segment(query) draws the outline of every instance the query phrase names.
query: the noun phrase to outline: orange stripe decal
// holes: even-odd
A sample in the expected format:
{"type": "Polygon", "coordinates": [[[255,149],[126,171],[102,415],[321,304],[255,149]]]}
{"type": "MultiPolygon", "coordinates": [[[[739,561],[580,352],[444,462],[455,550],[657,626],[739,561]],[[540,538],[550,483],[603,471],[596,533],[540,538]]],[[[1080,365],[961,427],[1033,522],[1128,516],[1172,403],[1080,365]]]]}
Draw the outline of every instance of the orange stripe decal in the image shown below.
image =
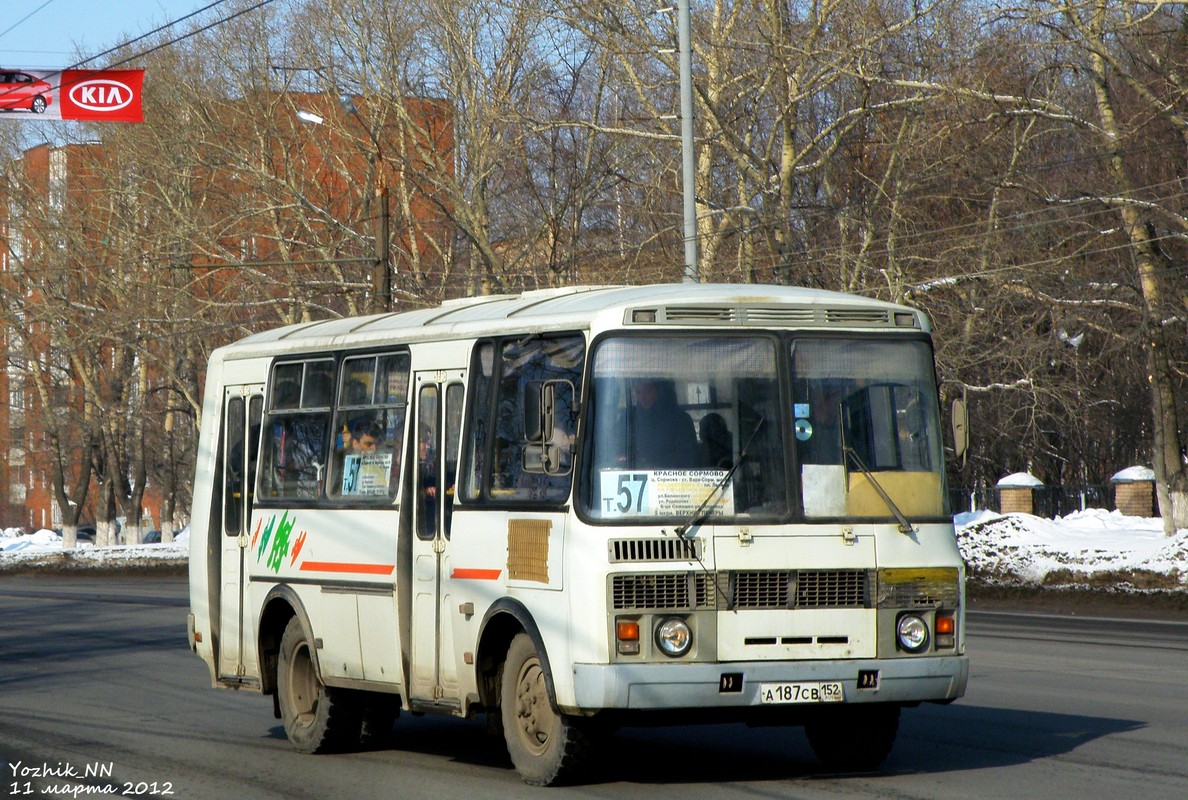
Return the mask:
{"type": "Polygon", "coordinates": [[[390,575],[394,570],[394,565],[358,563],[334,562],[304,561],[300,567],[300,571],[314,571],[340,573],[386,575],[390,575]]]}
{"type": "Polygon", "coordinates": [[[451,571],[451,578],[465,580],[496,580],[501,576],[501,569],[456,568],[451,571]]]}

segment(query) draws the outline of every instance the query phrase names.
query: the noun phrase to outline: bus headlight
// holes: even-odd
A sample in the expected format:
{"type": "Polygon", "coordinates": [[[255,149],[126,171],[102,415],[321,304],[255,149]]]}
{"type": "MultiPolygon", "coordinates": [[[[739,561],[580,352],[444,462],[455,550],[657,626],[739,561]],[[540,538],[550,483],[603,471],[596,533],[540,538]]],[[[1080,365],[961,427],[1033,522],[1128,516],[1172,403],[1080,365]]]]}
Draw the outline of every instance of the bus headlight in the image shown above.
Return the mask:
{"type": "Polygon", "coordinates": [[[902,650],[913,653],[919,653],[929,645],[929,631],[927,623],[921,617],[914,614],[903,614],[898,619],[896,627],[897,639],[899,645],[902,650]]]}
{"type": "Polygon", "coordinates": [[[677,617],[671,617],[665,619],[658,624],[655,630],[655,642],[659,650],[667,656],[675,658],[680,657],[689,652],[692,644],[692,633],[686,621],[677,617]]]}

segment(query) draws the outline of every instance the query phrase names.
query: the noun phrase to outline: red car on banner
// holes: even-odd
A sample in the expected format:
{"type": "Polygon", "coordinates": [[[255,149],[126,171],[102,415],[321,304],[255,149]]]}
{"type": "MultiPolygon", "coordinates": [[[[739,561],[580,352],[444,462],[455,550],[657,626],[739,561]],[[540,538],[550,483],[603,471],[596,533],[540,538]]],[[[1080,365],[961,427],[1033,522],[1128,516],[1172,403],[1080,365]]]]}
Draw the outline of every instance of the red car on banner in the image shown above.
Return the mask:
{"type": "Polygon", "coordinates": [[[51,84],[44,80],[28,73],[16,71],[0,71],[0,110],[8,111],[19,109],[26,109],[39,114],[44,112],[52,102],[51,84]]]}
{"type": "Polygon", "coordinates": [[[59,90],[62,118],[66,120],[94,121],[143,122],[142,98],[143,70],[63,70],[59,90]]]}
{"type": "Polygon", "coordinates": [[[31,69],[0,69],[0,112],[26,112],[22,119],[31,120],[39,118],[84,121],[143,122],[142,93],[144,70],[73,70],[51,71],[31,69]]]}

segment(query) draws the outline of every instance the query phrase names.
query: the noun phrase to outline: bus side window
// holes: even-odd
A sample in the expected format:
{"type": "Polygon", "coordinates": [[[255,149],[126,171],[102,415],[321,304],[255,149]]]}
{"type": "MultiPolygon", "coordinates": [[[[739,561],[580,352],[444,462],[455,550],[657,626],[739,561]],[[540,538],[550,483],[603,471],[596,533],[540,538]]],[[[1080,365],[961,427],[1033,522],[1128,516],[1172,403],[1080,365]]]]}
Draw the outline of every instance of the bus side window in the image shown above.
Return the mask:
{"type": "Polygon", "coordinates": [[[249,397],[246,418],[244,397],[230,397],[226,405],[223,432],[224,438],[221,451],[223,460],[224,492],[223,496],[224,508],[223,522],[225,536],[236,536],[244,532],[245,522],[250,519],[255,486],[262,403],[262,395],[254,394],[249,397]]]}
{"type": "Polygon", "coordinates": [[[332,359],[322,358],[278,364],[272,370],[269,389],[269,409],[264,422],[264,471],[260,486],[261,497],[277,497],[318,498],[322,493],[326,475],[328,434],[334,363],[332,359]]]}
{"type": "Polygon", "coordinates": [[[464,386],[460,383],[451,383],[446,387],[445,422],[444,483],[447,495],[444,499],[444,530],[446,538],[450,537],[453,507],[461,443],[462,415],[464,395],[464,386]]]}
{"type": "Polygon", "coordinates": [[[571,478],[570,462],[577,421],[577,405],[585,356],[585,342],[583,336],[570,334],[553,337],[509,339],[499,343],[492,390],[495,395],[494,410],[477,399],[474,427],[493,432],[490,462],[475,460],[478,466],[488,464],[485,474],[476,474],[491,501],[500,502],[563,502],[569,497],[571,478]],[[542,387],[549,387],[548,431],[543,430],[541,407],[542,387]]]}
{"type": "Polygon", "coordinates": [[[246,499],[244,506],[245,522],[250,523],[252,508],[254,503],[257,480],[257,468],[259,457],[259,453],[263,399],[262,394],[254,394],[249,398],[247,440],[248,458],[245,475],[244,491],[246,499]]]}
{"type": "Polygon", "coordinates": [[[341,381],[332,434],[333,450],[326,494],[348,500],[372,503],[387,503],[396,492],[402,451],[409,380],[410,358],[406,352],[345,358],[341,368],[341,381]]]}
{"type": "Polygon", "coordinates": [[[477,500],[480,496],[487,471],[490,422],[495,350],[495,343],[483,341],[476,346],[471,367],[471,388],[472,396],[466,455],[468,468],[464,475],[461,491],[463,500],[477,500]]]}
{"type": "Polygon", "coordinates": [[[223,472],[224,476],[224,507],[223,524],[224,534],[228,536],[237,536],[243,532],[243,517],[242,513],[246,480],[245,471],[245,449],[246,441],[244,403],[243,397],[231,397],[227,403],[224,421],[224,445],[222,450],[225,460],[223,472]]]}

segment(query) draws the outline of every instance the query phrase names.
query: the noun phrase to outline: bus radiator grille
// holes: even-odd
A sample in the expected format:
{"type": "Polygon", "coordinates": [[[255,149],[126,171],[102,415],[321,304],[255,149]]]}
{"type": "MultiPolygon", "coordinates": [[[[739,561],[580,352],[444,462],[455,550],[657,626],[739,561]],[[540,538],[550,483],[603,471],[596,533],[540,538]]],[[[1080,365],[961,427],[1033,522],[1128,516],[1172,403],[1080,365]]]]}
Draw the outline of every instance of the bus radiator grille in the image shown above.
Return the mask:
{"type": "Polygon", "coordinates": [[[732,574],[731,587],[733,607],[741,609],[773,609],[786,608],[799,609],[822,608],[871,608],[871,574],[865,570],[782,570],[778,571],[740,571],[732,574]]]}
{"type": "Polygon", "coordinates": [[[742,610],[753,609],[872,608],[874,575],[865,570],[770,570],[714,573],[698,572],[680,572],[645,574],[616,574],[611,577],[611,603],[614,610],[680,610],[718,607],[719,593],[730,599],[729,608],[742,610]]]}
{"type": "Polygon", "coordinates": [[[637,610],[650,609],[676,610],[714,607],[716,598],[710,575],[704,572],[674,572],[651,574],[617,574],[612,576],[611,587],[612,607],[616,610],[637,610]]]}

